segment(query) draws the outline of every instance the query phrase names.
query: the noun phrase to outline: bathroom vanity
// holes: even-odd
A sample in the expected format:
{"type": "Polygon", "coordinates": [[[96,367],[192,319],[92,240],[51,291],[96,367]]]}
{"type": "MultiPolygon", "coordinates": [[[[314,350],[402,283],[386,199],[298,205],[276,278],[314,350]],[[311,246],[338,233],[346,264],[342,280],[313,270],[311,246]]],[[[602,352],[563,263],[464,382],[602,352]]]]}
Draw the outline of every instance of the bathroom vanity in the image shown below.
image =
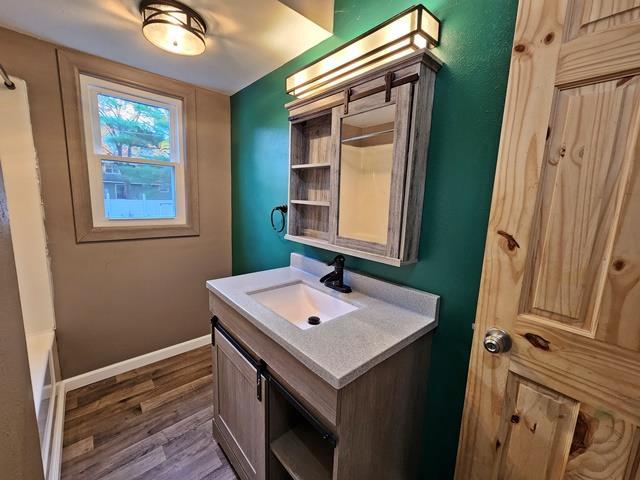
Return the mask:
{"type": "Polygon", "coordinates": [[[343,279],[354,291],[347,294],[336,292],[319,282],[319,278],[332,270],[324,264],[293,253],[289,267],[208,281],[210,309],[213,315],[212,324],[214,402],[213,432],[242,479],[395,479],[416,478],[420,455],[422,419],[430,354],[431,332],[437,324],[438,296],[346,271],[343,279]],[[307,320],[311,316],[319,317],[320,323],[312,326],[307,320]]]}

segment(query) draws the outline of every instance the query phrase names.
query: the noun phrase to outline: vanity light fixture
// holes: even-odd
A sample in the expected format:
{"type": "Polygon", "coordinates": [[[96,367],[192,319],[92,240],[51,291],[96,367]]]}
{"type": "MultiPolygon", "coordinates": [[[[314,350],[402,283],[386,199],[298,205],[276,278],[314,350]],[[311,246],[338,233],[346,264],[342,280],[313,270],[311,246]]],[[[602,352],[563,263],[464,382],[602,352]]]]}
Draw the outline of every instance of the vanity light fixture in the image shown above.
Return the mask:
{"type": "Polygon", "coordinates": [[[419,50],[439,45],[440,29],[440,20],[422,5],[415,5],[384,22],[294,73],[286,78],[286,92],[298,98],[309,97],[354,77],[419,50]]]}
{"type": "Polygon", "coordinates": [[[143,19],[142,32],[146,39],[158,47],[175,54],[192,56],[202,54],[205,50],[205,36],[207,28],[204,20],[201,15],[189,7],[175,0],[143,0],[140,4],[139,9],[143,19]]]}

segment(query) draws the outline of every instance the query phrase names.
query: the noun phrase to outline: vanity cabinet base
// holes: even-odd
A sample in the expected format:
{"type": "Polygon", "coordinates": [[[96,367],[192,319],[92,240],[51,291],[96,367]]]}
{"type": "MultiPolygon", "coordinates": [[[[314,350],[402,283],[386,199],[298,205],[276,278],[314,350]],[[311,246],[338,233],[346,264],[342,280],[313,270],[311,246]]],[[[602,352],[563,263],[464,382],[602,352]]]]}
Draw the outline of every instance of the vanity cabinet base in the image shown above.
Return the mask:
{"type": "Polygon", "coordinates": [[[426,392],[432,335],[428,334],[421,337],[346,386],[339,391],[339,415],[337,428],[339,441],[334,460],[334,479],[413,479],[420,478],[423,441],[424,412],[426,407],[426,392]]]}
{"type": "MultiPolygon", "coordinates": [[[[310,479],[420,479],[423,417],[430,353],[431,333],[422,336],[340,389],[335,389],[263,333],[214,294],[210,292],[210,307],[218,323],[234,340],[235,345],[229,342],[214,345],[214,353],[221,348],[214,360],[214,391],[218,398],[234,398],[238,406],[238,412],[227,411],[227,415],[241,415],[236,431],[214,405],[213,433],[242,479],[265,478],[271,480],[310,479]],[[255,437],[244,441],[245,445],[256,445],[261,454],[253,454],[253,459],[264,459],[264,477],[259,477],[257,468],[247,468],[247,447],[238,449],[238,440],[250,430],[255,437]],[[262,384],[262,402],[255,402],[257,373],[251,362],[237,352],[238,347],[266,366],[262,384]],[[221,378],[220,354],[234,365],[236,380],[229,381],[221,378]],[[229,345],[237,351],[228,351],[229,345]]],[[[215,330],[216,339],[221,335],[215,330]]]]}

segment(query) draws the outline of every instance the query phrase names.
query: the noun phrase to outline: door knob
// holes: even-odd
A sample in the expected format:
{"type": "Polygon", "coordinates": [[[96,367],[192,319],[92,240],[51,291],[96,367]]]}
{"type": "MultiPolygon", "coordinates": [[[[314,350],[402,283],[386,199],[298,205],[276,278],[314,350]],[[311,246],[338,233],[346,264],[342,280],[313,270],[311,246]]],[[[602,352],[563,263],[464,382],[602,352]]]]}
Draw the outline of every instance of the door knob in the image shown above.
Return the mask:
{"type": "Polygon", "coordinates": [[[496,328],[489,328],[486,333],[483,342],[484,347],[489,353],[496,354],[503,353],[509,351],[512,344],[510,336],[506,331],[496,328]]]}

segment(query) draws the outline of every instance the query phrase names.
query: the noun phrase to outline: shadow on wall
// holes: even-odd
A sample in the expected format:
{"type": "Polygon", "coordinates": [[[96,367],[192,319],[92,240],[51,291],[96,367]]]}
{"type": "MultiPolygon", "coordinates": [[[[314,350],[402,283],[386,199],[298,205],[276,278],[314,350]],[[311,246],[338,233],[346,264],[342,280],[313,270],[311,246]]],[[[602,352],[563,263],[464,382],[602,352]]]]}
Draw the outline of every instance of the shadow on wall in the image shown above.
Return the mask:
{"type": "MultiPolygon", "coordinates": [[[[517,5],[517,0],[431,0],[423,3],[443,21],[441,46],[433,51],[446,64],[437,75],[419,258],[415,265],[397,268],[354,258],[347,258],[347,268],[356,269],[381,278],[441,295],[439,326],[434,337],[431,370],[428,381],[427,423],[424,444],[424,461],[428,468],[427,479],[451,479],[453,474],[471,339],[481,271],[483,253],[517,5]]],[[[291,243],[271,229],[269,214],[272,207],[286,201],[288,180],[288,120],[284,104],[292,99],[284,94],[284,80],[287,75],[352,38],[412,5],[414,1],[335,0],[334,36],[232,96],[232,191],[233,213],[233,273],[238,274],[287,265],[292,251],[323,260],[332,259],[333,253],[291,243]]]]}

